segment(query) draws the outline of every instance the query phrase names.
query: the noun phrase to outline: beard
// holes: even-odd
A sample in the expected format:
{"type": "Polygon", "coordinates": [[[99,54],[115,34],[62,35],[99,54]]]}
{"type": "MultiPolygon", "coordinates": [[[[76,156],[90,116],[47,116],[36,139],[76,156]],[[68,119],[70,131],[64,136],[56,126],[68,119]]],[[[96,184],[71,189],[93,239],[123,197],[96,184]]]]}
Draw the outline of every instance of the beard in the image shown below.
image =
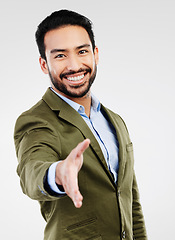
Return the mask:
{"type": "MultiPolygon", "coordinates": [[[[83,84],[75,86],[69,86],[73,91],[69,90],[66,85],[62,82],[57,80],[57,78],[54,78],[49,69],[49,76],[52,83],[56,89],[60,92],[61,92],[70,97],[76,98],[80,98],[85,96],[89,91],[95,79],[97,72],[97,67],[95,64],[95,69],[88,81],[88,83],[86,87],[85,88],[83,87],[87,84],[86,83],[85,81],[83,84]],[[77,91],[75,91],[73,90],[77,89],[77,91]],[[82,91],[81,88],[84,88],[82,91]]],[[[90,73],[92,72],[90,68],[86,68],[88,69],[80,69],[80,70],[76,72],[72,71],[68,73],[62,74],[60,76],[61,81],[65,76],[77,73],[83,72],[85,71],[87,75],[88,71],[90,73]]]]}

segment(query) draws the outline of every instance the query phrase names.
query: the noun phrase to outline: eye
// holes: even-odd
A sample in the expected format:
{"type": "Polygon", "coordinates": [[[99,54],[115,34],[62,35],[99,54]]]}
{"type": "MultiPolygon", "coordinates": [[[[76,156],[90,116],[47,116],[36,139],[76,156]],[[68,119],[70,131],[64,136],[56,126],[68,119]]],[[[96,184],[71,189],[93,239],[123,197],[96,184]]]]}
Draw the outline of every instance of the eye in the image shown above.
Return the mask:
{"type": "Polygon", "coordinates": [[[81,55],[88,53],[88,50],[82,49],[84,50],[80,50],[79,53],[81,55]]]}
{"type": "Polygon", "coordinates": [[[62,58],[67,57],[63,54],[59,54],[54,57],[56,58],[62,58]]]}

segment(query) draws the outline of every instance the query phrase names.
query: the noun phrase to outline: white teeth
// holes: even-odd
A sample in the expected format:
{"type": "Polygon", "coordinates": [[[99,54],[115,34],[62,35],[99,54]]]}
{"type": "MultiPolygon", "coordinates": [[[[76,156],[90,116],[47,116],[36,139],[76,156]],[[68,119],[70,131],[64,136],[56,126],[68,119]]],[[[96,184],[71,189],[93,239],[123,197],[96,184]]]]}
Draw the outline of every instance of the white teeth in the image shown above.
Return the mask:
{"type": "Polygon", "coordinates": [[[67,79],[71,81],[77,81],[82,79],[83,77],[84,79],[84,73],[83,75],[75,77],[68,77],[67,79]]]}

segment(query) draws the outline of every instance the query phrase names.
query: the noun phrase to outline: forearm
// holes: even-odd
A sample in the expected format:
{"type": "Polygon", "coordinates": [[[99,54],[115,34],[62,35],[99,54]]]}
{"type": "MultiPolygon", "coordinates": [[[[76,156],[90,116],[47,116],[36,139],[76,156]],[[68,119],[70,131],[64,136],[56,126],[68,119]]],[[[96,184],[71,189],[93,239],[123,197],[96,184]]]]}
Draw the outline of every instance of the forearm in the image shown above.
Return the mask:
{"type": "Polygon", "coordinates": [[[45,189],[50,195],[55,196],[62,196],[66,194],[62,186],[61,185],[57,185],[55,180],[56,176],[56,168],[58,163],[59,165],[61,161],[57,162],[56,162],[51,165],[47,171],[45,176],[44,183],[44,187],[45,189]]]}
{"type": "Polygon", "coordinates": [[[39,129],[33,129],[26,131],[24,135],[19,135],[15,134],[15,142],[18,160],[19,164],[18,165],[17,172],[20,178],[21,185],[23,192],[33,199],[39,200],[51,200],[57,197],[52,196],[45,190],[44,185],[44,181],[45,175],[50,166],[55,162],[59,161],[59,139],[57,136],[53,135],[51,131],[45,125],[39,129]]]}
{"type": "Polygon", "coordinates": [[[50,197],[47,191],[45,190],[44,185],[44,180],[45,174],[50,165],[50,163],[46,162],[45,163],[40,161],[32,160],[30,160],[22,166],[22,164],[19,164],[17,170],[17,172],[20,178],[20,182],[23,193],[30,197],[31,198],[39,201],[46,200],[50,200],[50,197]]]}

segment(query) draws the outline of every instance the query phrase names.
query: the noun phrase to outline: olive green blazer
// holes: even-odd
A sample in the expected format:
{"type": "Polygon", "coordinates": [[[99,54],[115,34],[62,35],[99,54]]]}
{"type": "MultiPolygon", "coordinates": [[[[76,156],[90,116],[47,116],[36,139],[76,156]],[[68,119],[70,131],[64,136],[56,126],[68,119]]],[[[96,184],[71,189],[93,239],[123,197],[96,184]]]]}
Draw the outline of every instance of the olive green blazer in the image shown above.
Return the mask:
{"type": "Polygon", "coordinates": [[[49,89],[48,89],[42,99],[34,106],[29,110],[25,112],[17,119],[14,136],[17,156],[19,164],[17,170],[23,192],[31,198],[39,201],[41,208],[41,212],[46,222],[46,226],[44,236],[44,240],[66,240],[70,239],[75,240],[114,240],[125,239],[129,240],[136,239],[147,240],[143,215],[139,199],[139,195],[134,170],[133,147],[129,137],[127,129],[124,122],[119,116],[103,106],[102,107],[111,122],[115,128],[119,144],[119,168],[117,185],[113,180],[99,145],[96,139],[83,119],[78,113],[49,89]],[[78,176],[79,186],[81,192],[84,198],[82,207],[79,209],[75,208],[71,199],[67,196],[58,196],[47,191],[44,182],[47,170],[51,164],[59,160],[64,160],[68,155],[72,149],[76,147],[78,143],[87,138],[91,140],[90,147],[84,152],[84,162],[78,176]]]}

